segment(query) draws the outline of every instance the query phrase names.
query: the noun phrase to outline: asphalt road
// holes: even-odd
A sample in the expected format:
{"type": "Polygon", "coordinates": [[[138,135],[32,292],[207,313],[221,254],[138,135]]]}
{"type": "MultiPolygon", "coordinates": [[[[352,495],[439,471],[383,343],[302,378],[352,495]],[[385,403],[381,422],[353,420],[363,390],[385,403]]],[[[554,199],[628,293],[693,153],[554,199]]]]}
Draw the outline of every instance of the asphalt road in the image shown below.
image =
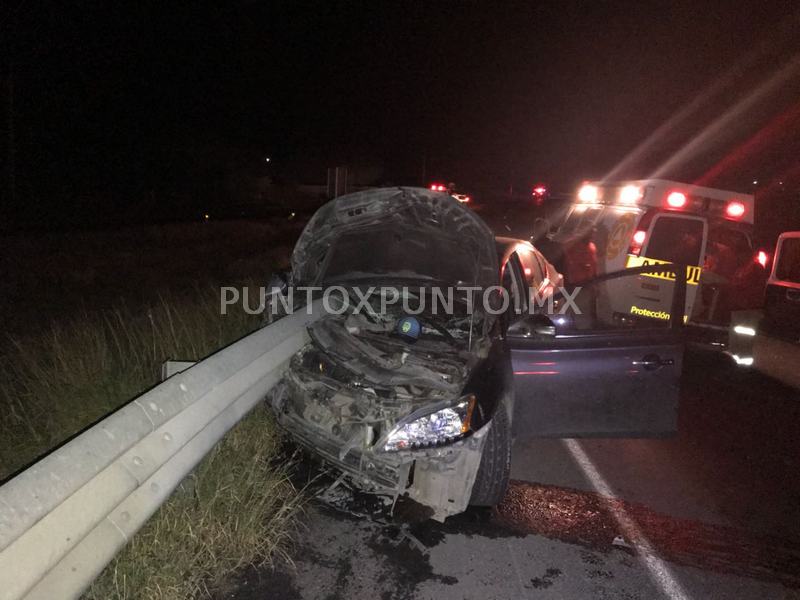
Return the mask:
{"type": "Polygon", "coordinates": [[[800,394],[756,374],[738,374],[705,355],[689,361],[683,378],[679,434],[676,438],[651,440],[536,440],[514,445],[511,488],[503,504],[492,511],[471,510],[442,524],[415,521],[413,513],[390,517],[361,497],[344,496],[333,502],[312,502],[291,565],[245,572],[226,598],[329,599],[594,598],[650,599],[747,598],[800,598],[800,394]]]}

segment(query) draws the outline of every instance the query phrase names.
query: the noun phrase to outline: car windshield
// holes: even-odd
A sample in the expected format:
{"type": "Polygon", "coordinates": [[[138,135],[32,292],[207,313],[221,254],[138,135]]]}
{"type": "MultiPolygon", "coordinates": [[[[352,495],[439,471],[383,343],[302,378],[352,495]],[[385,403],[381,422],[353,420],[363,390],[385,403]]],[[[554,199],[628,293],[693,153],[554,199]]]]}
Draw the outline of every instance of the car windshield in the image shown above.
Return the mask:
{"type": "Polygon", "coordinates": [[[581,232],[592,226],[596,222],[600,215],[601,209],[595,208],[589,209],[585,209],[581,207],[575,207],[569,214],[559,229],[559,233],[569,234],[574,233],[581,232]]]}

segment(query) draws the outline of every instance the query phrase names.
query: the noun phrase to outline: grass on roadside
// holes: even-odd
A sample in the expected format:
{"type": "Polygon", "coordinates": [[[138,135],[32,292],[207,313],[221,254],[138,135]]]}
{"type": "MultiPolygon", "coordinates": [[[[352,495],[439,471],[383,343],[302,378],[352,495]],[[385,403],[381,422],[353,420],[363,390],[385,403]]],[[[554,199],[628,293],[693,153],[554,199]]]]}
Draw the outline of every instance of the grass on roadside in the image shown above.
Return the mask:
{"type": "Polygon", "coordinates": [[[56,325],[33,337],[8,340],[0,357],[0,409],[4,417],[0,422],[0,479],[7,476],[159,381],[161,363],[167,359],[197,360],[241,337],[258,326],[261,317],[234,310],[222,317],[219,308],[219,289],[210,287],[178,302],[170,297],[161,297],[157,304],[138,313],[121,306],[111,311],[88,313],[66,324],[56,325]]]}
{"type": "Polygon", "coordinates": [[[279,437],[266,407],[261,405],[231,431],[202,462],[191,476],[110,564],[83,597],[87,600],[185,600],[210,597],[213,592],[224,586],[226,577],[246,564],[262,564],[285,554],[293,519],[301,498],[288,480],[286,469],[271,464],[278,450],[279,437]]]}
{"type": "MultiPolygon", "coordinates": [[[[161,363],[168,359],[199,360],[256,328],[263,318],[235,310],[220,316],[218,288],[208,287],[191,296],[164,297],[147,311],[135,312],[122,306],[114,310],[89,314],[66,325],[54,325],[43,334],[9,341],[0,356],[0,477],[5,478],[159,381],[161,363]]],[[[258,408],[225,437],[106,570],[87,594],[87,599],[146,599],[181,600],[205,596],[238,567],[269,560],[283,549],[291,517],[298,503],[298,495],[286,478],[285,466],[275,466],[279,437],[265,408],[258,408]]]]}

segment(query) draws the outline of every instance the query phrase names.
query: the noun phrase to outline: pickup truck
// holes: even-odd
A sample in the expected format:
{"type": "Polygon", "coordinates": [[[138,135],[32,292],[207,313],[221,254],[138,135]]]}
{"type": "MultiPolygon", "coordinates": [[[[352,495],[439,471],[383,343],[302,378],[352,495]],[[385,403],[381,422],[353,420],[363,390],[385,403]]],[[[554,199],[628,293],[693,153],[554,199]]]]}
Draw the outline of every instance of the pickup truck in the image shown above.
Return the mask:
{"type": "Polygon", "coordinates": [[[753,367],[791,386],[800,388],[800,372],[797,368],[800,363],[800,231],[782,233],[779,237],[771,272],[766,286],[763,310],[733,312],[731,321],[730,342],[728,352],[737,364],[753,367]]]}

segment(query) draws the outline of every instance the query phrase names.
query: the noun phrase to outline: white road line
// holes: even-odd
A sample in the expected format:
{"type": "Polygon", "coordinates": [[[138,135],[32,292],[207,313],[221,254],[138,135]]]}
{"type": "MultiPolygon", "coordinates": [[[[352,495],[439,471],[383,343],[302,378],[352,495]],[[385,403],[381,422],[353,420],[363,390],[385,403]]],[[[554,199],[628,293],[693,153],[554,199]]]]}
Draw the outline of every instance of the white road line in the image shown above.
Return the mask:
{"type": "MultiPolygon", "coordinates": [[[[648,539],[644,536],[630,516],[622,510],[609,510],[627,540],[635,540],[643,562],[651,579],[662,591],[665,596],[673,600],[691,600],[669,568],[657,555],[648,539]]],[[[604,497],[617,498],[614,492],[595,466],[578,441],[574,439],[566,439],[562,442],[597,493],[604,497]]]]}

